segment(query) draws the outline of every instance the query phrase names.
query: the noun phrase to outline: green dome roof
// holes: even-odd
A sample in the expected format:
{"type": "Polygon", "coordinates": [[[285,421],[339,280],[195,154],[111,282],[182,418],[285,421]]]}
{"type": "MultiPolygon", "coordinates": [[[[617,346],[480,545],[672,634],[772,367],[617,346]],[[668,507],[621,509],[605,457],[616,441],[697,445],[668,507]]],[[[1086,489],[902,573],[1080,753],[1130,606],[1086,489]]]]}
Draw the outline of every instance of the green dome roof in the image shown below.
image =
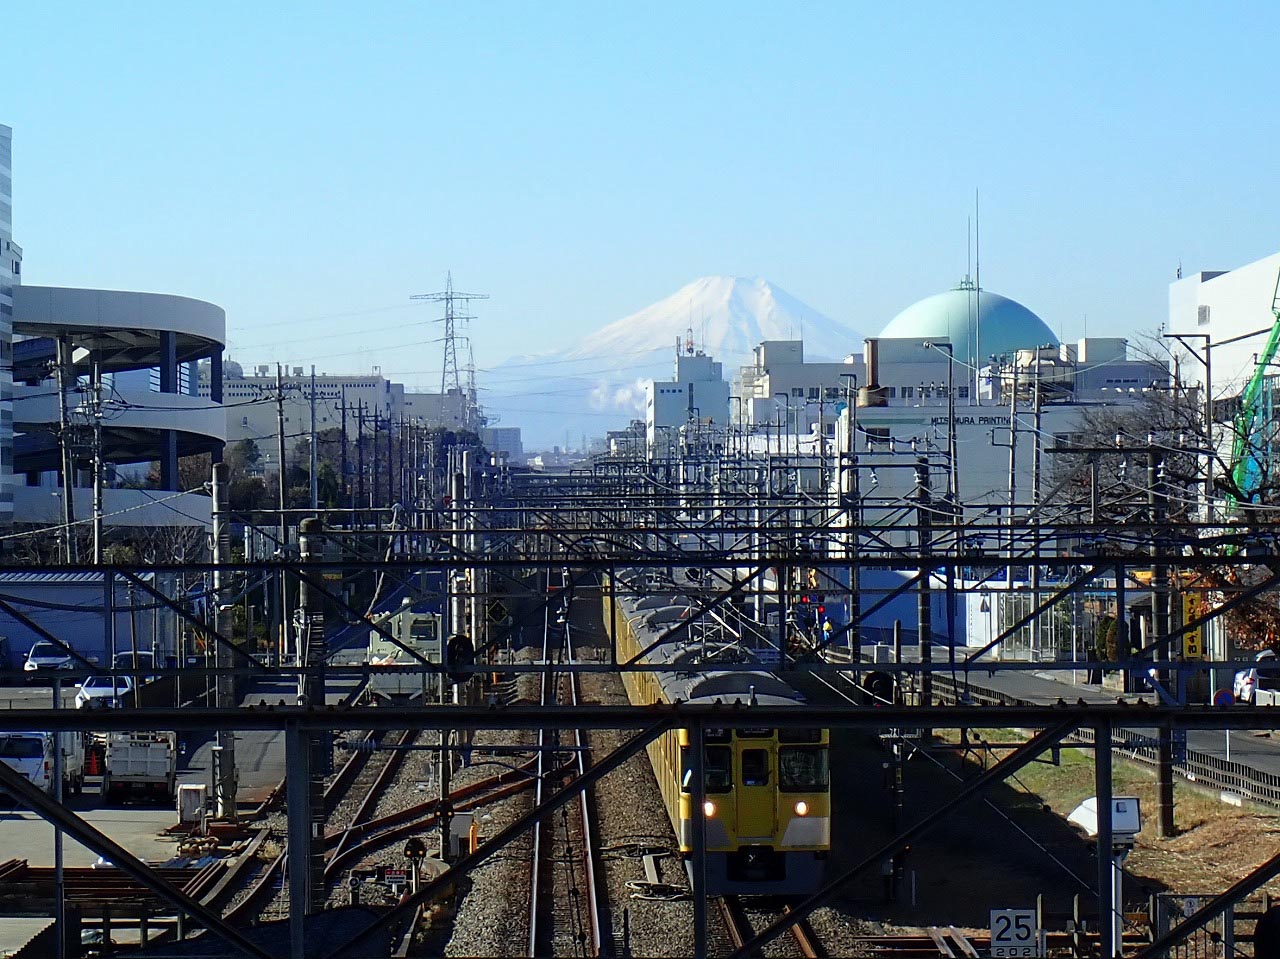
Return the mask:
{"type": "Polygon", "coordinates": [[[1047,324],[1034,313],[1018,302],[986,290],[978,291],[971,284],[963,283],[955,289],[928,297],[908,307],[891,320],[880,333],[880,338],[929,339],[950,340],[957,360],[972,365],[984,365],[989,356],[1048,345],[1058,345],[1059,341],[1047,324]],[[977,337],[976,348],[973,317],[977,311],[977,337]]]}

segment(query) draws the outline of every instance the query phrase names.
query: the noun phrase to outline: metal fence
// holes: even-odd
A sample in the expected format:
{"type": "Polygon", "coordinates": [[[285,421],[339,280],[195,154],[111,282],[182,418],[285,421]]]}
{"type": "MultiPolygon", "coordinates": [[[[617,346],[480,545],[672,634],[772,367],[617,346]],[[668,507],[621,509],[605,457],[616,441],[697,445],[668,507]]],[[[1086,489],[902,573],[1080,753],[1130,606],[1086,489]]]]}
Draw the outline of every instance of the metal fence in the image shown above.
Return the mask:
{"type": "MultiPolygon", "coordinates": [[[[1241,763],[1189,748],[1177,749],[1174,771],[1189,782],[1227,792],[1245,799],[1280,809],[1280,775],[1269,773],[1241,763]]],[[[934,676],[934,689],[955,702],[962,696],[973,702],[985,705],[1031,705],[1029,701],[995,690],[969,684],[962,692],[948,676],[934,676]]],[[[1113,748],[1120,751],[1132,760],[1153,766],[1157,765],[1157,745],[1151,736],[1128,730],[1116,730],[1113,734],[1113,748]]],[[[1093,730],[1083,726],[1070,739],[1089,745],[1094,742],[1093,730]]]]}

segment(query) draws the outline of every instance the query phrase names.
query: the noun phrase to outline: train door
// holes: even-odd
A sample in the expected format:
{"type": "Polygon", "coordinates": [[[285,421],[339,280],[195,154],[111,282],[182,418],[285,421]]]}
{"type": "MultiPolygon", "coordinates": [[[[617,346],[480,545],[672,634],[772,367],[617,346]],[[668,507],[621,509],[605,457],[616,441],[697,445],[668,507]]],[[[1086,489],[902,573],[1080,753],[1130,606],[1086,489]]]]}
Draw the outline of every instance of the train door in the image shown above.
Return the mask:
{"type": "Polygon", "coordinates": [[[749,841],[757,839],[769,840],[775,833],[776,822],[774,766],[769,744],[767,740],[754,743],[737,742],[736,785],[735,792],[738,841],[749,841]]]}

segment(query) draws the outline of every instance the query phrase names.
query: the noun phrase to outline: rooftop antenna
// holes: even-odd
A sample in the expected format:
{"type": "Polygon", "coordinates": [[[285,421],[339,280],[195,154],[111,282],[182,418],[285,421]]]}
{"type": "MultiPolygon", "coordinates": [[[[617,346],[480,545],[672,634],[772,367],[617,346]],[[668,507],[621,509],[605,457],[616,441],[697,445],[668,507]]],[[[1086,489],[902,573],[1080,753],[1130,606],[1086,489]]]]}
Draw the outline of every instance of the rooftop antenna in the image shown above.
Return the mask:
{"type": "Polygon", "coordinates": [[[695,343],[692,325],[690,320],[690,325],[686,331],[685,350],[687,354],[692,355],[695,351],[695,343]]]}

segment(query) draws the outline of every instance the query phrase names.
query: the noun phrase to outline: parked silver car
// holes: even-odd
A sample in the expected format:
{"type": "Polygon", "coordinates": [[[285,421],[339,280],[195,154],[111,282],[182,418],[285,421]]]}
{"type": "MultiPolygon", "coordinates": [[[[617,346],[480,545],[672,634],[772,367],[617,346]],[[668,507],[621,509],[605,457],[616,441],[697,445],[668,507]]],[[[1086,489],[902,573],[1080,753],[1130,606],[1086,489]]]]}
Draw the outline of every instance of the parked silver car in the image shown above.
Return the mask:
{"type": "Polygon", "coordinates": [[[38,641],[32,646],[24,663],[23,669],[27,674],[55,670],[71,669],[76,665],[72,657],[63,649],[50,642],[44,641],[38,641]]]}

